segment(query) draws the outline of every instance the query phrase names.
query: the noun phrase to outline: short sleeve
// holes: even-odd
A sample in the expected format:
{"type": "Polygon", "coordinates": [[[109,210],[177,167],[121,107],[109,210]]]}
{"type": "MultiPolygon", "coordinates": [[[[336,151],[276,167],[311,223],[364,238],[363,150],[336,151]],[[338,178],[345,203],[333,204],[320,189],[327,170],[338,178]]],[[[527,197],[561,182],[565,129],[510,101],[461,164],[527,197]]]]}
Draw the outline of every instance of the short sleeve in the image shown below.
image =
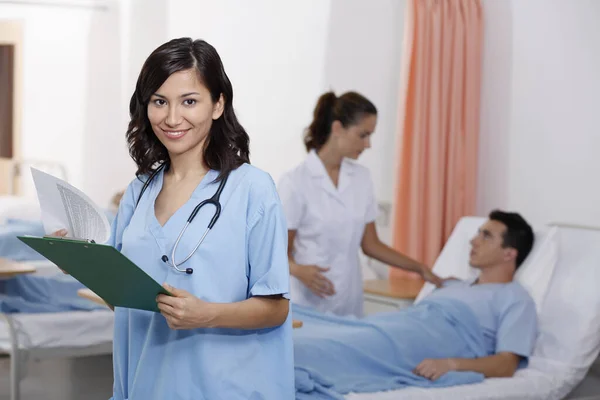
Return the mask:
{"type": "Polygon", "coordinates": [[[500,311],[496,345],[496,353],[505,352],[509,352],[526,358],[531,355],[537,335],[537,317],[535,304],[532,299],[523,292],[514,290],[509,293],[504,293],[503,297],[508,300],[505,307],[500,311]]]}
{"type": "Polygon", "coordinates": [[[264,193],[265,200],[261,202],[255,215],[249,222],[248,229],[249,288],[249,296],[266,296],[280,294],[287,298],[289,293],[289,268],[287,252],[287,227],[281,204],[274,186],[271,192],[264,193]]]}
{"type": "Polygon", "coordinates": [[[299,193],[290,174],[286,174],[279,182],[278,190],[287,224],[287,228],[291,230],[296,230],[299,228],[304,212],[304,198],[299,193]]]}
{"type": "Polygon", "coordinates": [[[377,202],[374,191],[374,187],[369,171],[365,169],[365,178],[364,176],[365,181],[366,195],[368,196],[367,201],[367,206],[365,216],[365,225],[375,221],[377,217],[378,213],[378,207],[377,202]]]}
{"type": "Polygon", "coordinates": [[[123,232],[130,222],[134,212],[136,201],[137,203],[136,193],[139,193],[143,184],[141,181],[135,178],[128,186],[120,202],[117,213],[111,225],[111,235],[107,244],[115,248],[119,251],[121,251],[122,245],[123,232]]]}

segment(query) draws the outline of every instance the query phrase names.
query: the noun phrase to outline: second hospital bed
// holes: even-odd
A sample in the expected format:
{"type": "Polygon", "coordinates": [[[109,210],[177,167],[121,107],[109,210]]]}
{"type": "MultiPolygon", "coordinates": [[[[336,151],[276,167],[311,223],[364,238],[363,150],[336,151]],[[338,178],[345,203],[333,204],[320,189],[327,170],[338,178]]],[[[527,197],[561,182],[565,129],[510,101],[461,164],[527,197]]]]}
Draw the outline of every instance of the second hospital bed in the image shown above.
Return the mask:
{"type": "MultiPolygon", "coordinates": [[[[20,382],[27,372],[28,361],[34,359],[43,359],[56,357],[65,358],[112,353],[113,319],[112,311],[99,309],[91,311],[68,311],[52,313],[0,313],[0,355],[7,355],[10,359],[10,400],[20,400],[20,382]]],[[[39,205],[32,192],[31,182],[25,182],[25,196],[14,193],[0,197],[0,226],[6,226],[9,220],[17,220],[23,229],[27,229],[28,222],[36,223],[41,219],[39,205]]],[[[31,253],[15,253],[9,243],[10,256],[34,266],[38,275],[44,275],[60,273],[59,269],[52,263],[39,257],[31,257],[31,253]]],[[[15,163],[13,174],[24,175],[25,167],[32,166],[66,179],[64,167],[56,162],[29,162],[15,163]]],[[[1,243],[0,250],[5,250],[1,243]]]]}

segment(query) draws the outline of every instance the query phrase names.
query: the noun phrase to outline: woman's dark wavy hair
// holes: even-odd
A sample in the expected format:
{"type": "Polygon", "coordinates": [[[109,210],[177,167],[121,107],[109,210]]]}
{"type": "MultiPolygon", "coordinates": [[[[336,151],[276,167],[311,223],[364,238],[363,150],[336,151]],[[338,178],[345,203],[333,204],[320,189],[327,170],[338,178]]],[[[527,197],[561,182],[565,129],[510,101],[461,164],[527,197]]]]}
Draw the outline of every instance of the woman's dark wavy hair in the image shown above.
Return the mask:
{"type": "Polygon", "coordinates": [[[153,131],[147,115],[147,108],[151,97],[173,73],[195,68],[201,81],[210,92],[213,103],[219,100],[221,94],[224,99],[224,110],[220,118],[213,121],[203,152],[204,162],[208,168],[219,171],[218,181],[244,163],[249,163],[249,136],[238,121],[233,108],[233,92],[232,85],[224,69],[221,59],[214,47],[205,41],[188,38],[172,39],[154,50],[145,62],[138,78],[135,90],[130,101],[130,121],[126,135],[130,154],[137,166],[136,176],[152,173],[158,163],[169,162],[169,156],[166,148],[158,139],[153,131]]]}
{"type": "Polygon", "coordinates": [[[337,97],[334,92],[330,91],[321,95],[318,100],[313,113],[313,120],[305,132],[304,143],[307,151],[314,149],[318,151],[329,139],[331,133],[332,123],[337,120],[346,128],[359,122],[362,117],[369,114],[377,115],[377,110],[373,103],[361,94],[351,91],[337,97]]]}

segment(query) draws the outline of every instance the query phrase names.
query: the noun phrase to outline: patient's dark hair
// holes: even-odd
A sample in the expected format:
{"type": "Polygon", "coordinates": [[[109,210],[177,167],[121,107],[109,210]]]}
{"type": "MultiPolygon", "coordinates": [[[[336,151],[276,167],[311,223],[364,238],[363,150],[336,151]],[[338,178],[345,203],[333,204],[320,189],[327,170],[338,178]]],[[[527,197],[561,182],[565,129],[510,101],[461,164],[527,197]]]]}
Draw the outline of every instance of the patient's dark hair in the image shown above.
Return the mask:
{"type": "Polygon", "coordinates": [[[135,90],[130,101],[130,121],[126,135],[130,154],[137,166],[136,175],[150,174],[157,163],[170,162],[167,150],[154,133],[148,118],[147,109],[151,97],[173,73],[194,68],[200,80],[210,92],[213,103],[217,102],[222,94],[224,98],[224,111],[220,118],[213,121],[203,152],[204,161],[207,167],[220,172],[218,180],[244,163],[249,163],[249,136],[238,121],[233,108],[233,92],[232,85],[224,69],[221,59],[214,47],[202,40],[193,40],[189,38],[178,38],[165,43],[152,52],[145,62],[138,78],[135,90]]]}
{"type": "Polygon", "coordinates": [[[361,94],[350,91],[338,97],[332,92],[328,92],[321,95],[313,112],[313,120],[306,130],[304,140],[307,151],[314,149],[318,151],[328,141],[331,131],[332,123],[337,120],[346,128],[356,124],[360,121],[363,116],[371,114],[377,115],[377,110],[373,103],[361,94]]]}
{"type": "Polygon", "coordinates": [[[500,222],[506,226],[506,230],[503,239],[503,247],[509,247],[517,250],[516,267],[517,268],[522,264],[532,249],[534,241],[534,234],[531,227],[519,213],[505,212],[498,210],[494,210],[489,214],[489,219],[500,222]]]}

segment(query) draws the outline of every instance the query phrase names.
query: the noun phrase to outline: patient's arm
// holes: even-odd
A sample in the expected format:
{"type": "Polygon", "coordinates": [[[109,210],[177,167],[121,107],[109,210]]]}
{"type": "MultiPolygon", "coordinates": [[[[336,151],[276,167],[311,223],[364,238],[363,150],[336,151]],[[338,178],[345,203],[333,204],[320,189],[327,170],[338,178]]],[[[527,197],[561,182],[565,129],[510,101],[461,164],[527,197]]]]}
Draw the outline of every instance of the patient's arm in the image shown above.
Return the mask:
{"type": "Polygon", "coordinates": [[[473,359],[453,359],[456,363],[456,371],[472,371],[484,374],[486,378],[495,377],[512,377],[518,366],[520,358],[518,355],[507,352],[503,352],[490,356],[473,359]]]}
{"type": "Polygon", "coordinates": [[[435,380],[449,371],[467,371],[478,372],[482,374],[487,378],[496,377],[512,377],[518,366],[519,362],[519,356],[508,352],[503,352],[490,356],[473,359],[460,358],[438,359],[427,359],[420,363],[415,369],[414,373],[429,379],[435,380]]]}

